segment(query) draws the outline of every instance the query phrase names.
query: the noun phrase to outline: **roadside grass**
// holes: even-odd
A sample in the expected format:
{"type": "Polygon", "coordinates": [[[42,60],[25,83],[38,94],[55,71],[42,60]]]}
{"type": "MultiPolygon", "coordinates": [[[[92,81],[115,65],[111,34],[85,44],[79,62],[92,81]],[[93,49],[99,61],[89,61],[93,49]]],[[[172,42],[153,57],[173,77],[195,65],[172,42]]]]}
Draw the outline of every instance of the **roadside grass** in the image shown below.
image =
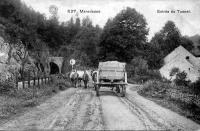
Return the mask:
{"type": "Polygon", "coordinates": [[[53,96],[57,93],[66,89],[70,87],[70,83],[68,81],[64,80],[59,80],[59,81],[56,79],[52,80],[49,84],[43,85],[38,86],[40,87],[35,86],[29,87],[31,88],[26,88],[17,90],[13,90],[8,92],[1,93],[0,100],[0,124],[1,124],[21,114],[29,109],[41,104],[42,103],[46,101],[49,98],[53,96]]]}
{"type": "Polygon", "coordinates": [[[167,93],[168,89],[173,88],[174,88],[172,84],[168,83],[166,83],[158,81],[149,81],[143,85],[142,89],[137,92],[142,96],[145,97],[150,100],[153,101],[158,104],[179,114],[188,118],[200,124],[200,107],[199,107],[193,103],[187,103],[178,99],[171,98],[167,93]]]}

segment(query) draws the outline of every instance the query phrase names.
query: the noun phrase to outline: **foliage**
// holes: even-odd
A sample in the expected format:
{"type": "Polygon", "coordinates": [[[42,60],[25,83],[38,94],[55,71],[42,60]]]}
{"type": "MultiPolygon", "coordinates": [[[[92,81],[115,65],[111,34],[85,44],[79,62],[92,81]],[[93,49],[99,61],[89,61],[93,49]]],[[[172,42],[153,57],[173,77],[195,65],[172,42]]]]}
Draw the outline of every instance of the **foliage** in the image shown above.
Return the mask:
{"type": "Polygon", "coordinates": [[[200,77],[197,81],[190,84],[190,88],[192,89],[194,94],[196,94],[200,96],[200,77]]]}
{"type": "MultiPolygon", "coordinates": [[[[91,19],[87,16],[81,20],[79,17],[70,19],[69,21],[59,23],[58,18],[56,14],[49,18],[35,11],[27,6],[19,0],[0,0],[0,25],[3,25],[5,31],[1,33],[5,38],[12,48],[19,43],[23,44],[28,50],[30,55],[36,59],[37,63],[41,63],[45,69],[49,69],[47,58],[51,55],[65,57],[67,61],[71,58],[77,59],[78,64],[83,64],[83,66],[97,66],[99,61],[115,60],[131,63],[132,59],[141,56],[143,60],[147,63],[148,68],[152,70],[160,68],[163,63],[163,58],[170,52],[180,45],[183,45],[186,49],[191,50],[193,47],[193,43],[187,38],[182,36],[179,30],[173,21],[168,21],[160,31],[156,33],[149,43],[147,41],[148,29],[146,20],[143,15],[139,13],[133,8],[128,8],[124,9],[113,18],[108,19],[103,31],[98,25],[94,26],[91,19]]],[[[142,73],[146,72],[145,69],[135,69],[142,73]]]]}
{"type": "Polygon", "coordinates": [[[170,73],[171,79],[174,75],[175,77],[176,78],[172,81],[174,81],[176,85],[181,86],[188,86],[190,82],[190,80],[187,80],[187,73],[184,71],[180,71],[180,69],[176,67],[175,67],[171,69],[170,73]]]}
{"type": "Polygon", "coordinates": [[[160,62],[162,59],[177,47],[180,45],[181,45],[186,48],[186,49],[190,51],[190,50],[194,48],[193,43],[192,41],[185,37],[183,37],[173,21],[168,21],[162,29],[157,33],[155,35],[151,40],[148,48],[149,48],[148,57],[147,57],[149,61],[150,68],[156,68],[160,67],[162,62],[160,62]]]}
{"type": "Polygon", "coordinates": [[[176,74],[180,72],[179,68],[175,67],[173,68],[172,68],[170,72],[170,76],[171,78],[176,75],[176,74]]]}
{"type": "Polygon", "coordinates": [[[160,69],[163,65],[164,62],[163,61],[164,55],[159,45],[154,43],[155,44],[149,43],[145,46],[145,51],[144,49],[145,54],[144,56],[148,63],[150,69],[160,69]]]}
{"type": "Polygon", "coordinates": [[[127,64],[127,69],[128,73],[131,73],[127,75],[132,76],[133,76],[137,74],[137,75],[141,75],[146,73],[148,69],[147,61],[140,57],[135,57],[135,59],[134,57],[128,65],[127,64]]]}
{"type": "Polygon", "coordinates": [[[55,83],[53,84],[61,90],[64,90],[70,87],[71,85],[69,81],[70,81],[68,76],[61,74],[56,74],[58,75],[53,75],[51,76],[52,82],[53,83],[55,83]]]}
{"type": "Polygon", "coordinates": [[[171,88],[173,88],[173,87],[170,83],[166,83],[156,80],[149,80],[151,81],[147,81],[144,85],[142,89],[142,90],[139,91],[139,93],[147,96],[156,97],[162,98],[165,97],[166,93],[167,95],[167,90],[171,88]]]}
{"type": "Polygon", "coordinates": [[[148,33],[147,24],[145,18],[139,13],[134,9],[130,8],[126,8],[116,15],[114,19],[109,19],[106,24],[103,31],[101,38],[100,45],[99,43],[100,50],[99,55],[99,59],[103,61],[110,60],[115,60],[129,62],[134,58],[132,57],[138,56],[140,55],[140,51],[143,47],[143,46],[146,41],[146,36],[148,33]]]}
{"type": "Polygon", "coordinates": [[[150,70],[148,67],[147,61],[144,59],[140,57],[135,57],[127,66],[128,78],[131,80],[143,83],[144,82],[146,82],[148,80],[152,80],[154,79],[161,80],[162,78],[159,71],[155,70],[150,70]]]}
{"type": "Polygon", "coordinates": [[[187,80],[187,73],[184,71],[180,72],[179,71],[176,75],[176,79],[175,77],[174,81],[176,84],[177,85],[182,86],[180,85],[187,86],[190,82],[190,80],[187,80]]]}
{"type": "MultiPolygon", "coordinates": [[[[72,56],[75,58],[77,58],[78,61],[82,61],[79,63],[82,64],[86,66],[94,66],[96,62],[97,57],[97,45],[99,41],[99,37],[102,29],[94,27],[91,24],[91,22],[86,22],[84,24],[83,22],[83,26],[80,30],[76,35],[74,38],[74,39],[71,44],[73,52],[72,56]]],[[[87,19],[84,21],[89,21],[89,20],[88,16],[87,19]]]]}
{"type": "Polygon", "coordinates": [[[13,91],[17,90],[15,88],[15,80],[13,75],[7,72],[8,73],[4,72],[1,72],[0,75],[1,79],[0,84],[0,93],[5,93],[13,90],[13,91]],[[9,78],[6,78],[7,77],[9,78]]]}

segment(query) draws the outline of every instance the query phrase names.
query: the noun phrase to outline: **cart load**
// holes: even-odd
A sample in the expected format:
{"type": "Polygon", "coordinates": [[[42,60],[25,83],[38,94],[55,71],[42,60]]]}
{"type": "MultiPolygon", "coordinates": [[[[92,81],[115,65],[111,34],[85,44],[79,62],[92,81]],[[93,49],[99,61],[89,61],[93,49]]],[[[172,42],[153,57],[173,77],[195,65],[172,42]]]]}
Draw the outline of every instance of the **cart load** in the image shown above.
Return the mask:
{"type": "Polygon", "coordinates": [[[116,92],[121,92],[123,97],[124,95],[125,97],[125,93],[127,82],[127,75],[125,67],[126,63],[115,61],[109,61],[105,62],[100,62],[98,67],[97,76],[97,80],[95,84],[94,82],[97,96],[99,96],[99,90],[101,86],[108,87],[112,87],[110,88],[117,87],[115,88],[119,91],[116,92]]]}

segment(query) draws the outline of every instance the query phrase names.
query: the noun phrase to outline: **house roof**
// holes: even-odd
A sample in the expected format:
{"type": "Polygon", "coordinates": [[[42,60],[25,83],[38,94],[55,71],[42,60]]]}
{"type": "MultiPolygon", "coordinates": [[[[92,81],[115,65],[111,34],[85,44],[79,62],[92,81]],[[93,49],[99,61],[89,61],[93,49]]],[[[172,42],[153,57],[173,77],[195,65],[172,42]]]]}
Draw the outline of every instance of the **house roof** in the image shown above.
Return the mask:
{"type": "Polygon", "coordinates": [[[164,63],[166,64],[175,62],[180,59],[186,59],[189,63],[195,67],[200,68],[200,59],[199,59],[193,55],[182,46],[180,44],[180,46],[176,48],[169,54],[164,58],[164,63]]]}
{"type": "Polygon", "coordinates": [[[195,81],[200,75],[200,59],[199,59],[193,55],[183,47],[181,46],[180,46],[175,49],[169,54],[164,58],[164,63],[163,67],[161,67],[159,71],[160,71],[161,75],[167,78],[170,78],[170,72],[172,68],[176,67],[180,69],[181,71],[185,71],[188,75],[188,77],[191,81],[195,81]]]}

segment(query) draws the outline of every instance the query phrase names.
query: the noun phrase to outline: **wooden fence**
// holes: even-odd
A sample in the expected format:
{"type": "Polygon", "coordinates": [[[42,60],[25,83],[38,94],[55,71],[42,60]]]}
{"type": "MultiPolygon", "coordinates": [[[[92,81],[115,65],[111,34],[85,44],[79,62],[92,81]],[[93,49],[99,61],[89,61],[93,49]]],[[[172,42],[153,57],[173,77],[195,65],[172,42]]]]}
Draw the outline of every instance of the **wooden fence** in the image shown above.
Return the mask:
{"type": "Polygon", "coordinates": [[[20,80],[19,82],[19,79],[17,75],[15,76],[16,78],[15,77],[16,81],[15,79],[16,88],[19,89],[23,88],[28,87],[28,88],[32,86],[38,86],[42,85],[47,84],[51,81],[51,77],[50,75],[46,76],[48,75],[36,75],[35,72],[33,77],[30,76],[30,72],[28,72],[28,74],[27,81],[24,77],[23,75],[21,82],[20,80]]]}

